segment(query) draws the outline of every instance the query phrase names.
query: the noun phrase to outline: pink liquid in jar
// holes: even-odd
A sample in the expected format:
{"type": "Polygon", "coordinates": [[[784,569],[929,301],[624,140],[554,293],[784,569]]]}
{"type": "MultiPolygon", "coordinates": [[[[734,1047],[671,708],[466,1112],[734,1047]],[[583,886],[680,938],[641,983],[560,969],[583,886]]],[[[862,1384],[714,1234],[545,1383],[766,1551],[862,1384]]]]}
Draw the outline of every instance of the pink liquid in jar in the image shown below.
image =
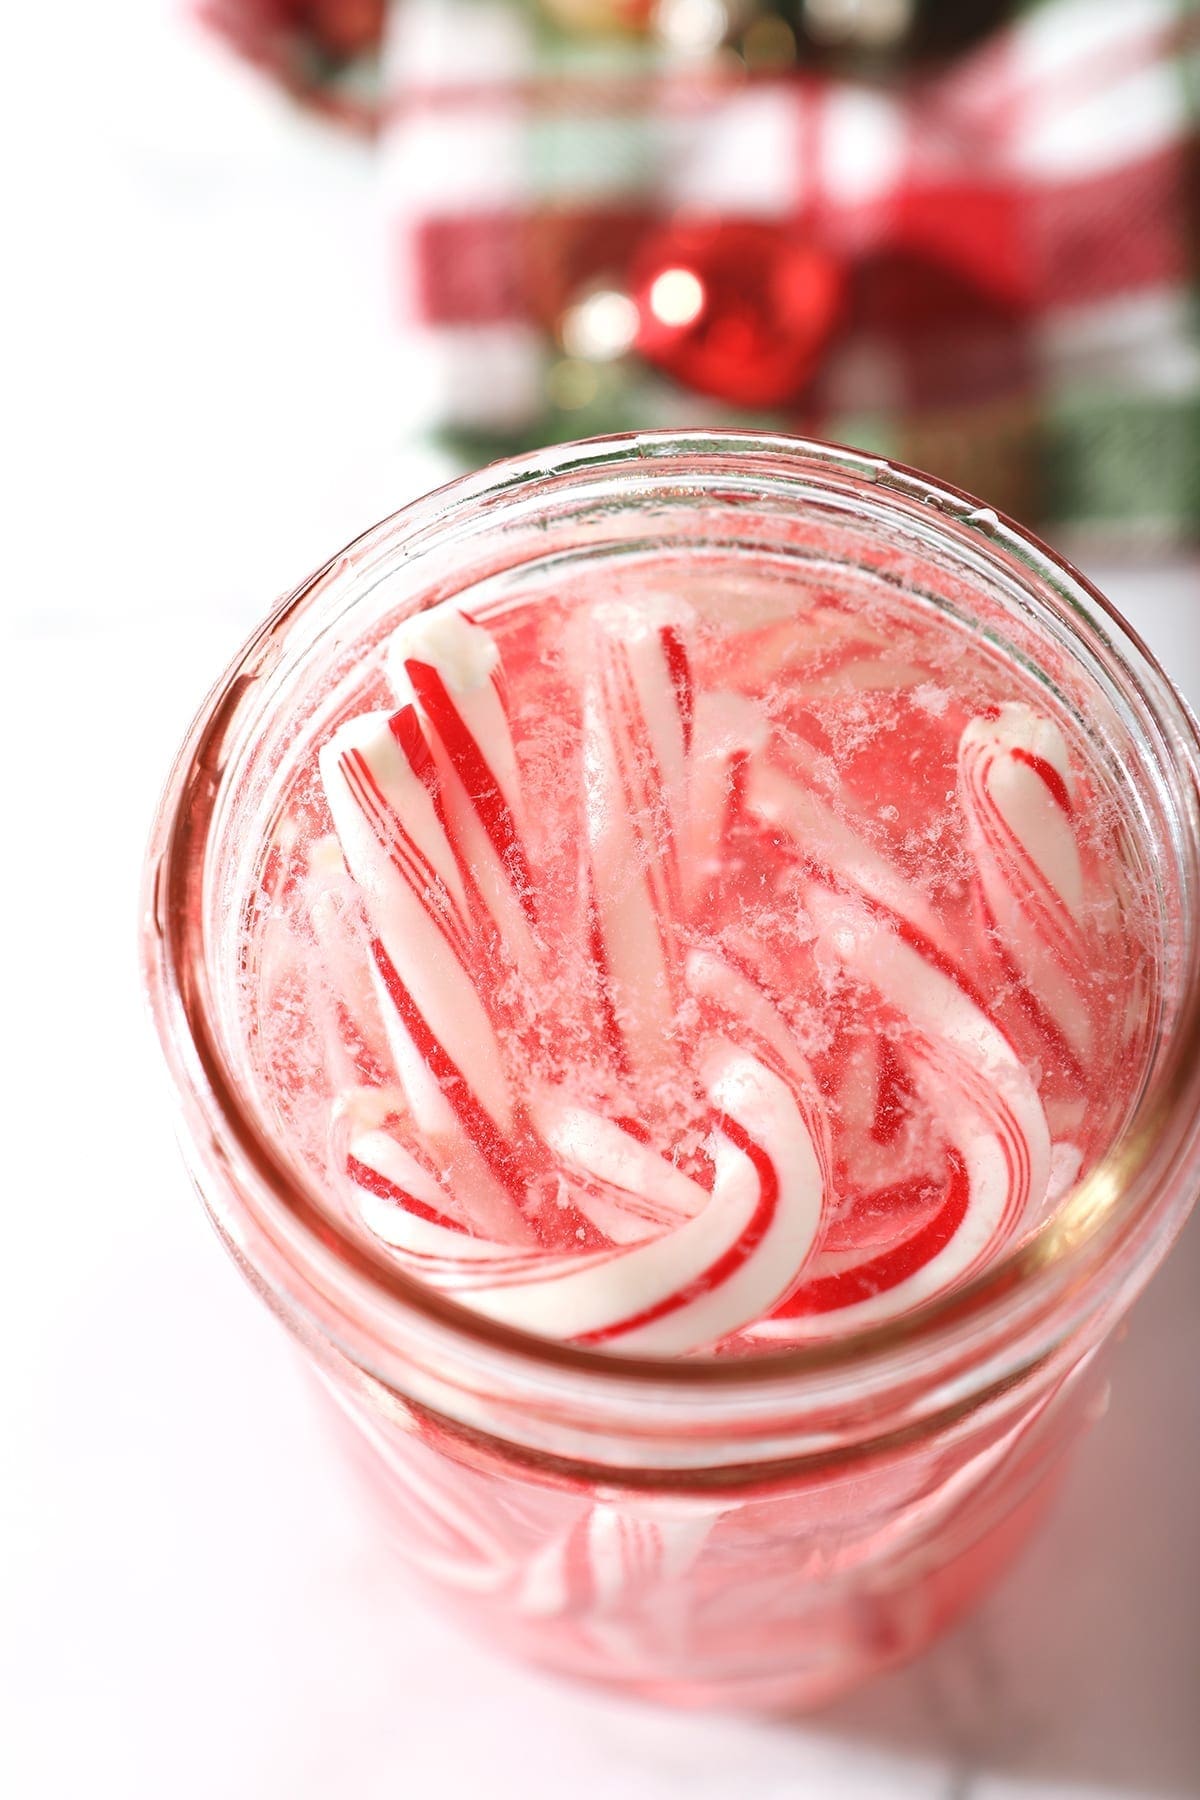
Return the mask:
{"type": "MultiPolygon", "coordinates": [[[[274,1125],[351,1221],[412,1277],[497,1324],[622,1358],[760,1359],[888,1324],[967,1283],[1040,1230],[1119,1136],[1145,1075],[1154,961],[1139,851],[1111,781],[1057,688],[953,617],[877,577],[809,576],[716,556],[700,568],[627,557],[513,592],[480,592],[388,629],[343,681],[312,751],[285,787],[244,908],[241,1005],[274,1125]]],[[[965,1604],[1021,1534],[1087,1389],[1062,1373],[959,1429],[782,1478],[755,1470],[706,1488],[523,1453],[482,1402],[473,1431],[394,1396],[387,1407],[331,1383],[348,1439],[414,1572],[501,1642],[558,1668],[680,1699],[813,1700],[912,1648],[965,1604]]]]}

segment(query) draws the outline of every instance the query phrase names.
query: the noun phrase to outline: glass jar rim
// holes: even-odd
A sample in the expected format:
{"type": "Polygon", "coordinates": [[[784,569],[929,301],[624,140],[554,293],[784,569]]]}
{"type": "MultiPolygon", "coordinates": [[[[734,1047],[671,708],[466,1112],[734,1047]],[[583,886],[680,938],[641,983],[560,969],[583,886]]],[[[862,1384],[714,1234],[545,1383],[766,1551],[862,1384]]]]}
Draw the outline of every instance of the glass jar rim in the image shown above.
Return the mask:
{"type": "MultiPolygon", "coordinates": [[[[1194,718],[1146,645],[1088,580],[1030,532],[966,493],[884,458],[810,439],[749,431],[679,430],[597,437],[509,458],[448,482],[372,526],[286,597],[229,665],[199,710],[169,776],[152,829],[145,875],[142,947],[151,1008],[172,1078],[216,1157],[229,1164],[233,1154],[275,1216],[288,1222],[282,1238],[259,1213],[255,1219],[284,1257],[297,1242],[406,1320],[416,1320],[469,1349],[502,1357],[532,1372],[603,1381],[606,1386],[704,1391],[810,1387],[862,1369],[935,1354],[1019,1297],[1025,1319],[1041,1318],[1087,1287],[1150,1214],[1167,1178],[1149,1166],[1172,1121],[1200,1111],[1200,931],[1192,933],[1178,1021],[1164,1057],[1119,1139],[1046,1224],[966,1282],[895,1317],[828,1339],[736,1358],[675,1359],[632,1357],[537,1336],[488,1319],[408,1275],[379,1247],[343,1226],[322,1202],[319,1184],[299,1175],[240,1091],[204,1002],[202,912],[192,898],[203,875],[218,793],[231,772],[223,756],[238,711],[281,636],[294,626],[325,579],[368,549],[450,529],[475,506],[496,507],[573,476],[656,470],[669,461],[728,475],[731,463],[762,466],[781,479],[789,469],[816,483],[833,478],[937,511],[949,532],[973,534],[993,557],[1002,554],[1051,591],[1075,637],[1097,629],[1096,614],[1117,637],[1116,659],[1122,675],[1133,677],[1157,722],[1165,714],[1192,811],[1188,841],[1193,885],[1200,903],[1200,735],[1194,718]]],[[[1189,1145],[1181,1139],[1169,1175],[1189,1145]]]]}

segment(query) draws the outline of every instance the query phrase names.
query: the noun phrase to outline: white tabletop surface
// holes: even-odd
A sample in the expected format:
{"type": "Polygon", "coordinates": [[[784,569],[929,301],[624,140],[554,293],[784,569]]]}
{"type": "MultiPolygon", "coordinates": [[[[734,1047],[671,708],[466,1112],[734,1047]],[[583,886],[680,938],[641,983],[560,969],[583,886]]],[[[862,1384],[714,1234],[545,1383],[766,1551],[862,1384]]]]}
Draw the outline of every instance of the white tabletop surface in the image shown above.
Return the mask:
{"type": "MultiPolygon", "coordinates": [[[[913,1667],[802,1723],[687,1717],[595,1698],[494,1660],[409,1599],[379,1563],[307,1402],[285,1338],[228,1264],[190,1194],[174,1150],[137,988],[134,948],[138,863],[156,792],[193,707],[272,598],[414,486],[374,383],[387,331],[369,152],[314,129],[184,30],[163,0],[19,7],[28,41],[9,42],[6,169],[19,177],[16,312],[4,335],[15,366],[3,628],[7,967],[3,985],[10,1159],[0,1271],[0,1792],[17,1800],[375,1800],[432,1795],[588,1800],[937,1800],[1200,1795],[1200,1220],[1187,1233],[1131,1320],[1108,1416],[1086,1444],[1050,1526],[973,1620],[913,1667]]],[[[1200,592],[1195,569],[1099,571],[1191,696],[1200,701],[1200,592]]]]}

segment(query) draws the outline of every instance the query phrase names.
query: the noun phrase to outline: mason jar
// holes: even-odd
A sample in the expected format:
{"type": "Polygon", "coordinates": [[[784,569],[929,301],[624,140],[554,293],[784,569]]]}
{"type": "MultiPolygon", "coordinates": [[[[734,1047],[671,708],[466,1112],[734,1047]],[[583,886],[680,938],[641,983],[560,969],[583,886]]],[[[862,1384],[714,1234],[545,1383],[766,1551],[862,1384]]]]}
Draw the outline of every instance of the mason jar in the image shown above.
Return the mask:
{"type": "MultiPolygon", "coordinates": [[[[172,1079],[184,1156],[205,1207],[239,1267],[297,1342],[334,1433],[380,1513],[384,1543],[423,1588],[500,1647],[558,1671],[679,1703],[785,1707],[818,1702],[925,1644],[993,1580],[1051,1497],[1067,1449],[1101,1402],[1105,1343],[1166,1252],[1195,1197],[1200,1166],[1200,753],[1195,722],[1146,648],[1084,579],[1021,529],[964,495],[876,458],[785,437],[687,432],[598,439],[496,464],[410,505],[340,552],[281,604],[223,674],[192,727],[167,784],[148,854],[142,948],[150,1001],[172,1079]],[[1135,1008],[1111,1027],[1128,1033],[1134,1078],[1110,1147],[1054,1207],[965,1282],[888,1319],[759,1354],[654,1360],[533,1336],[472,1311],[412,1277],[361,1223],[277,1093],[246,981],[278,948],[280,847],[319,829],[315,754],[333,726],[380,685],[384,641],[399,621],[442,600],[500,608],[630,567],[659,586],[763,570],[803,579],[818,562],[850,593],[879,581],[1045,687],[1070,717],[1096,782],[1120,804],[1119,841],[1149,937],[1135,1008]]],[[[328,1025],[299,1011],[287,1030],[300,1048],[328,1025]]]]}

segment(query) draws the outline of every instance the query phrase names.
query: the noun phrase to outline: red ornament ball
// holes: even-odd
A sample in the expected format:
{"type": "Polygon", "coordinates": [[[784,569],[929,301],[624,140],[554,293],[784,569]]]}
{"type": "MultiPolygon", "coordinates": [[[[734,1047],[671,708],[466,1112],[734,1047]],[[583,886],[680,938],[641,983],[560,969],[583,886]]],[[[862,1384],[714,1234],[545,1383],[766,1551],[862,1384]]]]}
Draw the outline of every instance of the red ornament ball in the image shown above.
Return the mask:
{"type": "Polygon", "coordinates": [[[686,387],[742,407],[777,407],[800,399],[843,315],[846,283],[841,263],[829,250],[809,238],[793,223],[726,221],[674,223],[645,241],[631,269],[631,294],[638,311],[637,351],[649,362],[686,387]]]}

